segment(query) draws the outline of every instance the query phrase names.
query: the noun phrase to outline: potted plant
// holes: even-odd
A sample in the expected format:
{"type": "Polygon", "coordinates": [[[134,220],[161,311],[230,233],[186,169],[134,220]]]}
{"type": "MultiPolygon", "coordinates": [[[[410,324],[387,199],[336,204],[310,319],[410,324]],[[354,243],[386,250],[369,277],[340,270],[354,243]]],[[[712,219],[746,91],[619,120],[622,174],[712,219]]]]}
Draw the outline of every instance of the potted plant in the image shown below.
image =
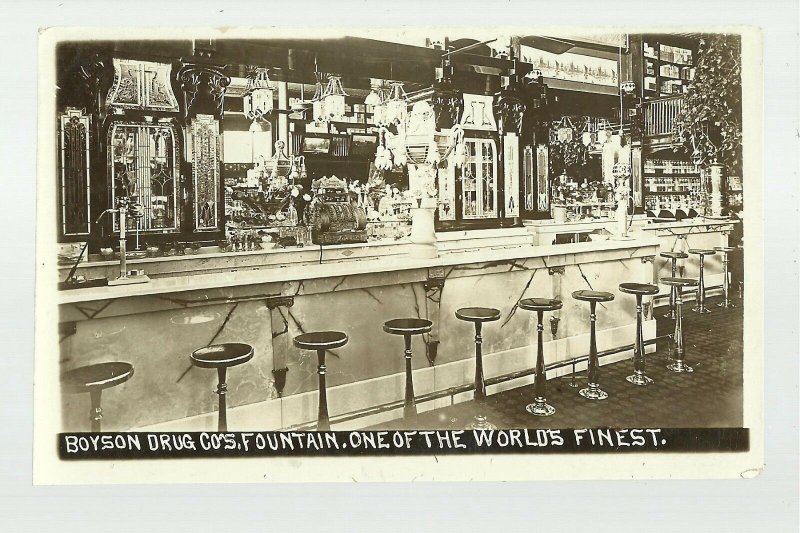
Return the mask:
{"type": "Polygon", "coordinates": [[[706,176],[705,188],[708,202],[707,213],[712,216],[721,216],[725,214],[727,190],[727,172],[741,173],[742,163],[741,84],[741,45],[739,36],[721,34],[701,38],[694,79],[688,88],[682,109],[673,123],[673,140],[690,155],[693,161],[700,166],[706,176]]]}

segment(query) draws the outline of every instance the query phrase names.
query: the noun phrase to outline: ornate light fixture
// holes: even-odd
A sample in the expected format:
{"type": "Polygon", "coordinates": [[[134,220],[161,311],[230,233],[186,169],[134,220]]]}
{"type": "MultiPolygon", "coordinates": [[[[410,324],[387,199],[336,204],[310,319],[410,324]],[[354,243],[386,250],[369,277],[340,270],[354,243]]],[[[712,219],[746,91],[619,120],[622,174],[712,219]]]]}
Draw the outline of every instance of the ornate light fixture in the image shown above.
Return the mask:
{"type": "Polygon", "coordinates": [[[345,115],[346,111],[345,97],[348,96],[345,92],[341,82],[341,77],[332,75],[328,77],[328,82],[323,99],[324,101],[324,111],[327,118],[334,119],[340,119],[345,115]]]}
{"type": "Polygon", "coordinates": [[[403,83],[398,81],[392,81],[390,84],[390,96],[385,102],[385,114],[384,118],[386,123],[404,123],[407,115],[407,96],[403,88],[403,83]]]}
{"type": "Polygon", "coordinates": [[[364,101],[365,105],[369,106],[368,109],[372,114],[372,122],[377,125],[385,123],[385,102],[389,96],[383,80],[371,79],[371,91],[364,101]]]}
{"type": "Polygon", "coordinates": [[[269,115],[273,110],[273,97],[274,89],[271,87],[267,68],[256,68],[248,80],[243,99],[243,106],[244,112],[248,119],[253,120],[249,131],[269,131],[271,127],[268,119],[269,115]]]}
{"type": "Polygon", "coordinates": [[[323,85],[324,74],[320,72],[316,71],[315,74],[316,81],[315,86],[315,93],[311,100],[312,106],[313,120],[316,122],[324,121],[326,116],[324,103],[325,89],[323,85]]]}

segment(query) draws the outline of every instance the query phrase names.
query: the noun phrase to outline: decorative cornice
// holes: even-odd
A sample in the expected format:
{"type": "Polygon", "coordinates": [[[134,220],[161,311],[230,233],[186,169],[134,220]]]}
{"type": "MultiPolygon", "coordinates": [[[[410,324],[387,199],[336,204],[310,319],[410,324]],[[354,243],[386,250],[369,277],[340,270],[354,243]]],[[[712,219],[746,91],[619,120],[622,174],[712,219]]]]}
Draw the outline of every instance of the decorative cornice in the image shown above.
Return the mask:
{"type": "Polygon", "coordinates": [[[184,96],[184,116],[191,117],[200,114],[209,114],[221,119],[223,112],[223,106],[226,89],[231,84],[231,79],[225,71],[227,66],[221,66],[205,64],[184,62],[182,67],[178,73],[178,77],[184,96]]]}

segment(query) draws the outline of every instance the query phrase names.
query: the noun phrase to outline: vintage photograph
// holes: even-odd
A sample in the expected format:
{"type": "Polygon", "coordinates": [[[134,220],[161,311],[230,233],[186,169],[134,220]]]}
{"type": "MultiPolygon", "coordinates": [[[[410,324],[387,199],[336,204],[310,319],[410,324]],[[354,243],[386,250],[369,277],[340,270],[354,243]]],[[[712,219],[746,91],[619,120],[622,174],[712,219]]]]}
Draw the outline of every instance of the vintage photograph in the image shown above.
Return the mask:
{"type": "Polygon", "coordinates": [[[759,239],[744,213],[760,212],[760,120],[744,113],[761,53],[759,42],[741,29],[690,31],[542,31],[534,29],[509,32],[386,31],[378,39],[344,31],[316,36],[270,31],[101,32],[95,36],[55,29],[42,35],[40,72],[53,81],[40,87],[39,253],[38,312],[54,335],[37,344],[37,379],[36,416],[41,478],[56,483],[58,467],[75,469],[96,460],[225,455],[359,454],[390,454],[454,453],[469,459],[492,453],[540,454],[644,451],[652,454],[701,451],[746,456],[761,438],[761,345],[748,346],[745,332],[760,339],[760,307],[745,296],[760,289],[761,271],[744,273],[750,246],[759,239]]]}

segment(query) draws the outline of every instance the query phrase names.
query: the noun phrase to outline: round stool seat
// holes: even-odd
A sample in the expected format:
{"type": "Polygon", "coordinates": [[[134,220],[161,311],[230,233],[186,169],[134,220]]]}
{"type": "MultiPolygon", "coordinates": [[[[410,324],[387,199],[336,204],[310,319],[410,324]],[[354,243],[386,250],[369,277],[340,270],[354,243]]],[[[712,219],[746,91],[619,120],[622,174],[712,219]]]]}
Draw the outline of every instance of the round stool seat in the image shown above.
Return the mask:
{"type": "Polygon", "coordinates": [[[592,302],[604,302],[613,300],[616,297],[612,294],[607,292],[590,290],[579,290],[573,292],[572,295],[573,298],[578,300],[592,302]]]}
{"type": "Polygon", "coordinates": [[[320,331],[302,334],[294,338],[294,345],[299,348],[309,350],[328,350],[344,346],[348,341],[348,337],[345,333],[336,331],[320,331]]]}
{"type": "Polygon", "coordinates": [[[519,307],[525,310],[536,311],[554,311],[562,308],[562,302],[556,299],[540,298],[526,298],[519,301],[519,307]]]}
{"type": "Polygon", "coordinates": [[[736,247],[724,246],[719,246],[714,248],[714,250],[719,252],[726,253],[732,252],[738,249],[736,247]]]}
{"type": "Polygon", "coordinates": [[[714,255],[717,253],[712,249],[690,249],[688,253],[702,256],[709,255],[714,255]]]}
{"type": "Polygon", "coordinates": [[[659,288],[656,286],[651,284],[635,283],[621,283],[619,286],[619,290],[625,293],[637,295],[653,295],[659,293],[659,288]]]}
{"type": "Polygon", "coordinates": [[[688,278],[668,277],[660,278],[660,282],[666,285],[680,287],[694,286],[698,284],[698,280],[688,278]]]}
{"type": "Polygon", "coordinates": [[[134,369],[131,364],[124,362],[106,362],[80,367],[66,373],[62,376],[61,380],[66,390],[73,393],[80,393],[109,388],[126,382],[134,374],[134,369]]]}
{"type": "Polygon", "coordinates": [[[252,346],[242,343],[222,343],[224,344],[213,345],[202,348],[195,351],[191,354],[190,359],[195,366],[202,368],[224,368],[236,366],[244,363],[248,361],[253,357],[254,351],[252,346]]]}
{"type": "Polygon", "coordinates": [[[661,257],[672,259],[686,259],[690,256],[684,252],[680,251],[668,251],[660,253],[661,257]]]}
{"type": "Polygon", "coordinates": [[[383,330],[387,333],[398,335],[418,334],[427,333],[431,331],[433,325],[431,321],[425,319],[415,318],[401,318],[399,319],[393,319],[384,323],[383,330]]]}
{"type": "Polygon", "coordinates": [[[499,310],[493,308],[475,307],[459,308],[455,314],[458,319],[471,322],[489,322],[498,320],[502,315],[499,310]]]}

